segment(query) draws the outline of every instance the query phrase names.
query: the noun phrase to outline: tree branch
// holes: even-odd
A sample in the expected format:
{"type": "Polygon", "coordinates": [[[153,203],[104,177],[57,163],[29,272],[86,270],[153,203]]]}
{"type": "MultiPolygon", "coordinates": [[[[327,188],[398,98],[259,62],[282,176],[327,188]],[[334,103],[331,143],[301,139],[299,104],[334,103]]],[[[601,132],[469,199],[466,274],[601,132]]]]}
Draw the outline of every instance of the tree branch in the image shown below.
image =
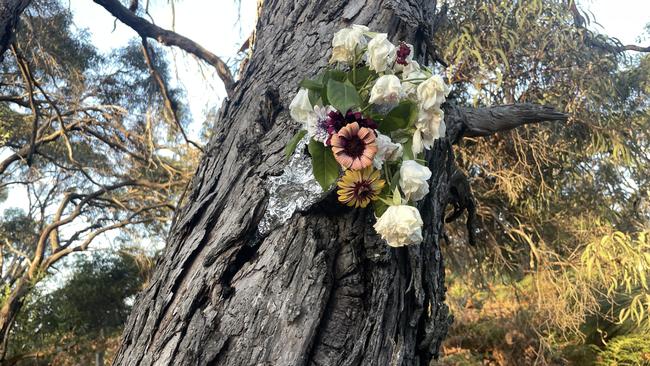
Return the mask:
{"type": "MultiPolygon", "coordinates": [[[[606,50],[611,52],[618,53],[627,51],[646,52],[650,52],[650,46],[646,47],[635,45],[612,45],[601,40],[595,39],[588,40],[595,46],[606,50]]],[[[574,18],[574,25],[577,27],[575,28],[584,29],[589,22],[580,12],[575,0],[569,0],[567,4],[569,10],[574,18]]]]}
{"type": "Polygon", "coordinates": [[[115,17],[138,33],[143,38],[152,38],[166,45],[179,47],[185,51],[198,57],[214,67],[225,86],[228,96],[232,95],[234,84],[234,80],[226,64],[217,56],[190,39],[171,31],[159,27],[136,15],[124,6],[117,0],[92,0],[96,3],[103,7],[115,17]]]}
{"type": "Polygon", "coordinates": [[[445,106],[445,121],[451,141],[455,143],[462,137],[468,137],[487,136],[498,132],[512,129],[526,124],[535,123],[546,121],[566,121],[568,117],[566,114],[555,111],[553,107],[539,105],[528,103],[512,104],[481,108],[468,108],[449,105],[445,106]]]}
{"type": "Polygon", "coordinates": [[[166,113],[173,124],[175,124],[180,131],[186,143],[192,145],[198,149],[203,153],[205,152],[201,146],[195,142],[189,139],[180,121],[179,122],[177,111],[173,104],[166,84],[161,75],[156,68],[154,62],[153,63],[154,54],[148,43],[146,38],[142,38],[142,44],[143,56],[152,76],[158,85],[164,102],[166,113]]]}
{"type": "Polygon", "coordinates": [[[648,52],[650,52],[650,46],[645,47],[634,45],[626,45],[618,47],[619,51],[619,52],[626,51],[648,52]]]}
{"type": "Polygon", "coordinates": [[[30,140],[30,149],[28,153],[26,161],[28,166],[31,166],[32,160],[36,147],[36,143],[38,131],[38,123],[40,115],[39,110],[35,103],[33,83],[34,79],[28,63],[19,53],[17,46],[13,45],[11,47],[17,62],[18,67],[23,78],[29,97],[29,104],[33,114],[32,129],[30,140]]]}

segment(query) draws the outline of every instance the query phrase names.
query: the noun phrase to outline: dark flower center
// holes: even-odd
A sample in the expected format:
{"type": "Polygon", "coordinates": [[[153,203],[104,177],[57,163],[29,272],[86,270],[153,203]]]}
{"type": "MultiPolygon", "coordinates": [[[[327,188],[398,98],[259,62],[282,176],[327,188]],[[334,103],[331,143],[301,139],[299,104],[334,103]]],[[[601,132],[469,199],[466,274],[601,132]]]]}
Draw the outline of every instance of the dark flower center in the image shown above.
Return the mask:
{"type": "Polygon", "coordinates": [[[373,192],[371,188],[369,183],[365,181],[361,181],[363,182],[358,182],[355,184],[354,191],[354,195],[359,199],[366,199],[372,196],[373,192]]]}
{"type": "Polygon", "coordinates": [[[365,149],[365,143],[357,136],[353,136],[349,139],[346,139],[345,146],[344,148],[347,155],[351,156],[356,158],[362,156],[365,149]]]}

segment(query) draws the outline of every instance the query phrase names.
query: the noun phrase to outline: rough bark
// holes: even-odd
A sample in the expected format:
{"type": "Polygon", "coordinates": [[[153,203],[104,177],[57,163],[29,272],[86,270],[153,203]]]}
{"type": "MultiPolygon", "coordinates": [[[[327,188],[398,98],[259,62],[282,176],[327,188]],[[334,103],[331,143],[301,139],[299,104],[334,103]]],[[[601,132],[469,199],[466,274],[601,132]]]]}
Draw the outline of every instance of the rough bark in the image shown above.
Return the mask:
{"type": "MultiPolygon", "coordinates": [[[[430,34],[435,17],[435,2],[424,0],[309,1],[266,0],[258,25],[255,51],[231,99],[224,104],[211,143],[192,183],[188,204],[178,212],[163,255],[148,289],[140,295],[128,323],[114,365],[426,365],[436,356],[451,320],[444,299],[444,272],[439,243],[442,232],[444,210],[450,199],[449,182],[455,168],[450,139],[438,140],[427,156],[433,175],[429,194],[420,207],[425,224],[423,244],[399,249],[389,248],[374,232],[372,210],[350,210],[336,203],[333,195],[306,212],[294,214],[288,222],[262,237],[256,230],[269,196],[263,187],[266,177],[281,174],[284,164],[283,147],[299,126],[289,118],[287,108],[301,78],[314,75],[327,63],[332,33],[351,22],[363,24],[413,43],[421,54],[428,54],[422,34],[430,34]]],[[[468,126],[478,122],[469,117],[462,119],[468,126]]],[[[448,123],[462,124],[456,117],[448,123]]]]}
{"type": "Polygon", "coordinates": [[[5,51],[10,47],[20,16],[31,2],[31,0],[2,0],[0,3],[0,63],[3,63],[5,51]]]}
{"type": "Polygon", "coordinates": [[[3,300],[2,307],[0,307],[0,365],[2,363],[6,354],[9,337],[12,328],[16,318],[22,308],[26,294],[28,293],[31,285],[29,283],[25,278],[20,278],[8,296],[3,300]]]}
{"type": "Polygon", "coordinates": [[[445,118],[448,129],[448,136],[451,141],[456,142],[463,137],[489,136],[498,132],[509,130],[525,124],[535,123],[543,121],[567,121],[567,115],[556,111],[551,106],[544,106],[528,103],[523,103],[519,104],[511,104],[495,106],[483,108],[466,108],[453,105],[445,105],[446,118],[445,118]]]}

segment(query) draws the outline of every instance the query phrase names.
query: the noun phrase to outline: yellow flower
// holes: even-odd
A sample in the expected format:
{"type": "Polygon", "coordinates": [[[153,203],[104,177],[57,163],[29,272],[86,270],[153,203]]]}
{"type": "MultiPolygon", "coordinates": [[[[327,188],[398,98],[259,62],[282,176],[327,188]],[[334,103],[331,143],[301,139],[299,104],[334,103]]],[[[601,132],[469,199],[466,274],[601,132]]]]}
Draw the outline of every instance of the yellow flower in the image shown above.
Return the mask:
{"type": "Polygon", "coordinates": [[[378,199],[378,196],[385,184],[384,180],[380,179],[380,171],[374,170],[371,166],[361,170],[347,170],[344,175],[337,184],[340,189],[337,192],[339,201],[351,207],[366,207],[370,202],[378,199]]]}

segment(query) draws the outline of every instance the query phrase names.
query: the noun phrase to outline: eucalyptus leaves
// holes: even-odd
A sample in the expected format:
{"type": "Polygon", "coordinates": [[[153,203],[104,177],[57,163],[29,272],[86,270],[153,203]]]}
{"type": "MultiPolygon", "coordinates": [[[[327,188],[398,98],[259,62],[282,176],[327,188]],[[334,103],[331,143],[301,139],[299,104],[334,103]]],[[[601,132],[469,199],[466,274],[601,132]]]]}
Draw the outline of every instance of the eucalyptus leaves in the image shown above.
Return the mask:
{"type": "Polygon", "coordinates": [[[309,139],[308,149],[311,156],[314,177],[325,191],[337,184],[338,201],[353,207],[365,207],[372,202],[378,219],[374,229],[393,247],[420,243],[422,239],[422,220],[414,203],[427,196],[431,172],[422,159],[424,150],[432,147],[434,140],[445,135],[444,115],[440,107],[450,90],[442,78],[413,60],[413,46],[402,42],[397,47],[389,41],[387,34],[371,32],[366,26],[354,25],[336,32],[332,42],[331,66],[313,79],[304,79],[300,84],[300,89],[290,105],[290,113],[293,119],[303,124],[302,128],[287,145],[286,152],[289,156],[305,134],[309,139]]]}

